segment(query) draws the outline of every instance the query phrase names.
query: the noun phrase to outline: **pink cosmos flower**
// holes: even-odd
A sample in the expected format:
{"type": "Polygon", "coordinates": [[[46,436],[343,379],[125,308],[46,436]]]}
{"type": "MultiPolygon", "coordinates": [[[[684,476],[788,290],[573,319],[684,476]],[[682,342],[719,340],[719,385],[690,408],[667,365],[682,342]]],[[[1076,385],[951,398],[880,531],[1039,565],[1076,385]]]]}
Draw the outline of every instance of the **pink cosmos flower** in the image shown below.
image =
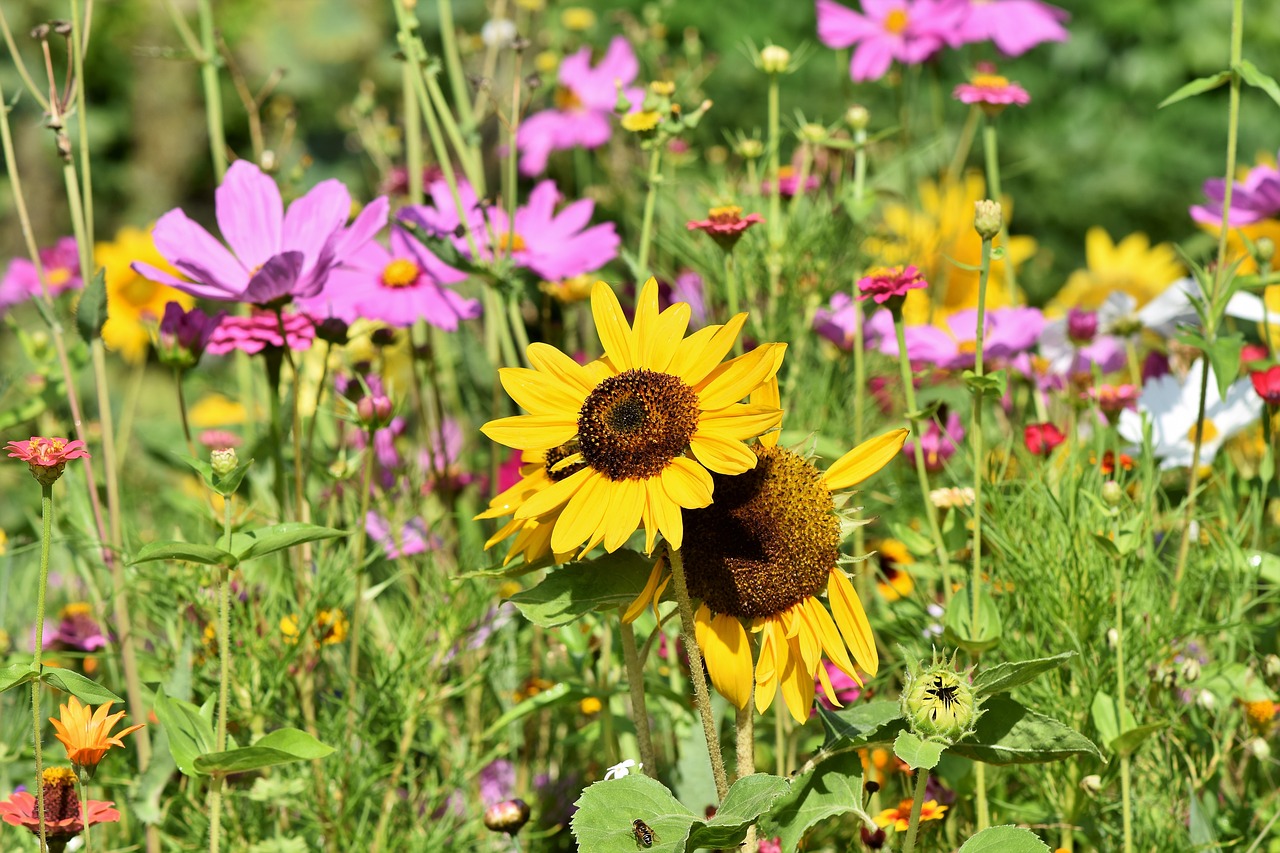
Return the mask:
{"type": "Polygon", "coordinates": [[[293,351],[309,350],[315,337],[315,323],[305,314],[287,312],[283,314],[283,325],[275,312],[254,310],[249,317],[229,316],[224,317],[209,338],[207,350],[212,355],[224,355],[237,350],[252,354],[257,354],[269,348],[282,348],[287,345],[293,351]],[[281,324],[286,335],[281,336],[281,324]]]}
{"type": "Polygon", "coordinates": [[[441,547],[441,541],[427,531],[425,522],[419,515],[412,518],[398,531],[393,531],[388,520],[371,509],[366,516],[366,532],[384,551],[389,559],[394,560],[426,552],[441,547]]]}
{"type": "Polygon", "coordinates": [[[596,148],[607,142],[611,135],[611,118],[618,96],[618,85],[623,86],[625,98],[638,108],[644,96],[643,89],[629,88],[640,70],[632,47],[620,35],[612,40],[607,51],[596,66],[591,65],[591,48],[586,46],[562,60],[558,73],[559,85],[554,94],[554,108],[533,114],[522,122],[517,133],[517,146],[522,155],[519,164],[521,173],[530,176],[540,174],[545,170],[549,153],[577,147],[596,148]]]}
{"type": "Polygon", "coordinates": [[[909,290],[920,289],[928,286],[918,268],[913,266],[880,268],[872,271],[857,282],[859,293],[856,300],[863,301],[869,298],[873,299],[877,305],[882,305],[894,297],[905,298],[909,290]]]}
{"type": "Polygon", "coordinates": [[[345,185],[334,179],[323,181],[284,210],[278,186],[255,165],[244,160],[233,162],[215,195],[215,213],[220,231],[230,250],[177,207],[161,216],[153,230],[153,240],[162,257],[191,280],[180,279],[140,260],[132,265],[137,273],[198,297],[222,301],[242,301],[262,305],[287,297],[306,298],[319,293],[333,269],[376,235],[386,222],[389,201],[383,196],[366,206],[349,229],[345,228],[352,202],[345,185]]]}
{"type": "MultiPolygon", "coordinates": [[[[932,325],[909,326],[904,330],[909,357],[913,365],[930,364],[949,370],[963,370],[973,366],[976,346],[977,310],[961,310],[932,325]]],[[[1010,362],[1030,349],[1040,337],[1045,321],[1040,311],[1033,308],[1016,307],[991,310],[986,313],[986,329],[984,339],[984,358],[993,362],[1010,362]]],[[[880,311],[867,321],[868,341],[875,341],[878,349],[887,356],[898,357],[898,347],[889,312],[880,311]]]]}
{"type": "Polygon", "coordinates": [[[84,603],[76,603],[63,608],[59,616],[59,620],[54,630],[49,631],[47,626],[43,641],[43,650],[58,651],[72,651],[90,653],[105,647],[107,640],[92,613],[91,607],[84,603]]]}
{"type": "MultiPolygon", "coordinates": [[[[558,281],[597,270],[616,257],[620,241],[612,222],[588,227],[595,203],[587,198],[572,202],[557,212],[555,208],[561,197],[553,181],[547,180],[537,184],[530,194],[527,204],[517,208],[513,228],[505,211],[495,207],[481,208],[473,190],[464,183],[458,188],[480,257],[486,261],[494,258],[494,247],[489,244],[490,232],[499,255],[510,258],[517,266],[527,268],[545,280],[558,281]]],[[[459,236],[457,207],[447,188],[441,182],[431,186],[433,205],[408,207],[401,211],[401,217],[422,227],[432,234],[451,239],[460,253],[470,256],[470,246],[465,236],[459,236]]]]}
{"type": "MultiPolygon", "coordinates": [[[[1237,227],[1280,216],[1280,170],[1263,164],[1252,169],[1244,182],[1233,182],[1231,206],[1228,215],[1228,226],[1237,227]]],[[[1224,178],[1206,180],[1202,188],[1208,203],[1191,207],[1190,214],[1195,221],[1203,224],[1221,226],[1226,184],[1224,178]]],[[[0,299],[0,308],[4,301],[0,299]]]]}
{"type": "Polygon", "coordinates": [[[179,368],[194,367],[206,349],[213,334],[226,316],[224,311],[212,316],[197,307],[185,311],[178,302],[167,302],[157,333],[158,339],[157,351],[162,362],[179,368]]]}
{"type": "Polygon", "coordinates": [[[855,312],[863,310],[855,302],[848,292],[839,291],[833,294],[827,307],[817,309],[814,318],[814,329],[844,351],[849,351],[853,348],[855,328],[855,312]]]}
{"type": "Polygon", "coordinates": [[[1068,40],[1069,35],[1063,24],[1070,17],[1066,11],[1038,0],[970,0],[968,15],[964,22],[963,41],[967,43],[991,40],[1002,53],[1016,57],[1042,42],[1062,42],[1068,40]]]}
{"type": "Polygon", "coordinates": [[[323,291],[314,297],[299,302],[312,315],[337,317],[350,323],[361,317],[382,321],[394,326],[408,327],[420,319],[446,331],[456,331],[460,320],[479,318],[482,309],[478,300],[464,298],[445,285],[466,280],[467,274],[448,266],[402,228],[392,227],[390,235],[390,250],[376,241],[370,241],[346,259],[343,264],[332,272],[323,291]]]}
{"type": "Polygon", "coordinates": [[[862,0],[863,13],[856,12],[831,0],[816,0],[818,37],[827,46],[838,49],[858,45],[851,58],[850,75],[855,82],[878,79],[886,73],[895,59],[908,65],[924,62],[945,45],[958,46],[963,42],[963,31],[968,10],[968,0],[862,0]]]}
{"type": "MultiPolygon", "coordinates": [[[[50,296],[56,296],[69,290],[78,289],[83,285],[77,247],[74,237],[62,237],[53,246],[39,250],[40,260],[50,292],[50,296]]],[[[10,307],[41,295],[41,289],[34,264],[29,259],[15,258],[11,262],[0,284],[0,316],[10,307]]]]}
{"type": "Polygon", "coordinates": [[[1018,84],[994,73],[978,73],[973,76],[968,83],[957,85],[953,91],[953,97],[965,104],[979,104],[989,113],[997,113],[1006,106],[1011,105],[1024,106],[1030,102],[1029,93],[1018,84]]]}

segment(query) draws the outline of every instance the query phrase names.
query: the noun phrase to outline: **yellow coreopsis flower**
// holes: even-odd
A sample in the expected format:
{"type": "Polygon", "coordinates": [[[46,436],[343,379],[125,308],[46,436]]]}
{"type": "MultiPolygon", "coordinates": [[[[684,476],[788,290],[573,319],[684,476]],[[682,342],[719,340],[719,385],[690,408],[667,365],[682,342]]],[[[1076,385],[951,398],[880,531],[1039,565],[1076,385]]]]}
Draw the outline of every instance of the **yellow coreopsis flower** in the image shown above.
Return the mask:
{"type": "Polygon", "coordinates": [[[103,341],[109,349],[119,353],[125,360],[136,364],[145,359],[151,336],[150,325],[158,323],[168,302],[177,302],[186,310],[194,305],[193,297],[175,289],[152,281],[136,273],[130,265],[136,261],[145,262],[173,275],[179,275],[157,251],[149,231],[125,226],[117,233],[114,241],[96,244],[94,253],[95,261],[104,270],[107,295],[107,320],[102,330],[103,341]]]}
{"type": "MultiPolygon", "coordinates": [[[[919,204],[916,208],[902,202],[884,207],[882,231],[864,243],[863,249],[881,266],[915,265],[930,284],[928,289],[909,293],[903,309],[906,323],[916,325],[931,322],[935,307],[937,316],[946,316],[956,311],[977,307],[981,239],[974,227],[974,203],[985,198],[985,181],[976,173],[970,173],[960,182],[926,180],[919,185],[919,204]],[[951,260],[976,268],[972,270],[954,265],[951,260]]],[[[990,309],[1009,305],[1008,290],[1004,285],[1004,263],[1022,264],[1036,251],[1036,240],[1025,236],[1012,236],[1005,247],[1007,260],[993,261],[986,305],[990,309]]],[[[1011,202],[1005,198],[1001,204],[1006,212],[1011,209],[1011,202]]]]}
{"type": "Polygon", "coordinates": [[[1115,243],[1104,229],[1095,226],[1086,233],[1086,269],[1073,272],[1066,284],[1048,305],[1049,313],[1063,313],[1071,308],[1095,310],[1114,292],[1127,293],[1136,300],[1136,307],[1141,307],[1166,290],[1171,283],[1184,275],[1185,271],[1172,245],[1167,243],[1152,245],[1146,233],[1136,232],[1115,243]]]}

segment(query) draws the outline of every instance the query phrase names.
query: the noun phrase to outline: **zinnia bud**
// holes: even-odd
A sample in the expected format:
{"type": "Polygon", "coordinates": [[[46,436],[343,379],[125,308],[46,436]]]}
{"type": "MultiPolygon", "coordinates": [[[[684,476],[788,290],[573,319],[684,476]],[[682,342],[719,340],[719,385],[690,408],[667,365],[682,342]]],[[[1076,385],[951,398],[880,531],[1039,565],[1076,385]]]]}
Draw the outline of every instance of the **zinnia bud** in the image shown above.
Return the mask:
{"type": "Polygon", "coordinates": [[[1118,506],[1123,497],[1123,490],[1119,483],[1113,480],[1107,480],[1102,487],[1102,495],[1103,499],[1109,506],[1113,507],[1118,506]]]}
{"type": "Polygon", "coordinates": [[[528,822],[531,812],[530,806],[524,801],[520,799],[513,799],[497,803],[489,807],[485,812],[483,818],[484,825],[492,831],[515,835],[528,822]]]}
{"type": "Polygon", "coordinates": [[[787,72],[791,56],[790,51],[780,46],[774,45],[769,45],[760,50],[760,68],[768,74],[780,74],[787,72]]]}
{"type": "Polygon", "coordinates": [[[237,453],[234,447],[211,450],[211,468],[216,476],[225,477],[235,470],[239,464],[237,453]]]}
{"type": "Polygon", "coordinates": [[[975,201],[975,214],[974,227],[984,240],[990,240],[999,234],[1002,227],[1002,208],[998,202],[990,200],[975,201]]]}

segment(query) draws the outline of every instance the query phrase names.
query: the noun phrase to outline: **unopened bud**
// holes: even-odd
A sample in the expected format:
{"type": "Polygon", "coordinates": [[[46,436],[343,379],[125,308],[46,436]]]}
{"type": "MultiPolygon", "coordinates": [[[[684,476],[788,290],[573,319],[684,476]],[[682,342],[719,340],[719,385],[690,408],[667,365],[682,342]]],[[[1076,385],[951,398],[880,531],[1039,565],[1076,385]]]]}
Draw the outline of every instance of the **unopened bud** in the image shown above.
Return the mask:
{"type": "Polygon", "coordinates": [[[759,139],[743,139],[737,146],[737,153],[745,159],[751,160],[760,158],[764,152],[764,145],[759,139]]]}
{"type": "Polygon", "coordinates": [[[869,124],[870,114],[866,107],[856,103],[848,108],[845,115],[845,120],[852,130],[865,130],[869,124]]]}
{"type": "Polygon", "coordinates": [[[791,57],[790,51],[778,45],[768,45],[760,50],[760,68],[768,74],[781,74],[787,72],[791,57]]]}
{"type": "Polygon", "coordinates": [[[1107,631],[1106,637],[1108,648],[1115,649],[1119,641],[1119,634],[1116,628],[1112,628],[1107,631]]]}
{"type": "Polygon", "coordinates": [[[1258,238],[1255,242],[1255,250],[1258,262],[1262,264],[1269,264],[1274,256],[1275,250],[1275,243],[1272,238],[1264,236],[1258,238]]]}
{"type": "Polygon", "coordinates": [[[235,447],[211,450],[211,467],[214,474],[220,477],[225,477],[238,467],[239,462],[235,447]]]}
{"type": "Polygon", "coordinates": [[[45,22],[34,27],[30,32],[31,39],[42,41],[47,39],[51,31],[51,27],[45,22]]]}
{"type": "Polygon", "coordinates": [[[1102,790],[1103,784],[1100,776],[1096,774],[1086,775],[1081,781],[1080,785],[1083,790],[1091,794],[1097,794],[1102,790]]]}
{"type": "Polygon", "coordinates": [[[51,22],[53,32],[56,34],[65,38],[71,36],[74,31],[72,22],[64,20],[56,20],[51,22]]]}
{"type": "Polygon", "coordinates": [[[1260,761],[1265,761],[1269,759],[1271,755],[1271,749],[1266,739],[1261,737],[1253,737],[1244,744],[1245,751],[1260,761]]]}
{"type": "Polygon", "coordinates": [[[531,812],[530,806],[521,799],[513,799],[494,804],[485,811],[483,818],[484,825],[492,831],[515,835],[528,822],[531,812]]]}
{"type": "Polygon", "coordinates": [[[801,141],[812,144],[820,144],[826,141],[829,135],[826,127],[816,123],[806,123],[799,128],[798,135],[801,141]]]}
{"type": "Polygon", "coordinates": [[[1196,681],[1199,677],[1201,673],[1201,666],[1198,660],[1192,658],[1184,661],[1180,670],[1180,676],[1184,683],[1191,683],[1196,681]]]}
{"type": "Polygon", "coordinates": [[[925,668],[921,662],[912,665],[906,673],[900,703],[903,715],[914,733],[925,738],[940,738],[952,743],[959,741],[972,732],[974,725],[982,712],[977,709],[972,691],[967,678],[955,672],[951,661],[937,657],[936,652],[932,665],[925,668]]]}
{"type": "Polygon", "coordinates": [[[1102,485],[1102,495],[1103,499],[1109,506],[1114,507],[1119,505],[1123,497],[1123,489],[1117,481],[1109,480],[1102,485]]]}
{"type": "Polygon", "coordinates": [[[1268,654],[1264,660],[1264,671],[1268,678],[1275,678],[1280,675],[1280,656],[1273,654],[1268,654]]]}
{"type": "Polygon", "coordinates": [[[379,428],[386,425],[391,419],[393,412],[392,402],[384,395],[376,395],[363,397],[357,404],[357,415],[361,423],[368,428],[379,428]]]}
{"type": "Polygon", "coordinates": [[[990,200],[980,200],[975,203],[975,213],[974,226],[981,237],[985,240],[991,239],[998,235],[1002,227],[1002,211],[1001,206],[998,202],[990,200]]]}
{"type": "Polygon", "coordinates": [[[333,345],[342,346],[348,343],[349,326],[343,319],[335,317],[330,317],[319,322],[316,326],[316,337],[333,345]]]}
{"type": "Polygon", "coordinates": [[[1217,704],[1217,698],[1213,693],[1206,689],[1200,691],[1196,698],[1196,704],[1205,710],[1213,710],[1217,704]]]}

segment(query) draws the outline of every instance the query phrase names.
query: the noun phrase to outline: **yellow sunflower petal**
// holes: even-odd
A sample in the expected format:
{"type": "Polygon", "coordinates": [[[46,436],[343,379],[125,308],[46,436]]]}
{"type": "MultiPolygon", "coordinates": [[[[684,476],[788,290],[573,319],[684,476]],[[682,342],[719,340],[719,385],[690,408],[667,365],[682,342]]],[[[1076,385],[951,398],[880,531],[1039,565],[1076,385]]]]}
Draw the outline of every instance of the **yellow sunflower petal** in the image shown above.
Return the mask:
{"type": "MultiPolygon", "coordinates": [[[[727,407],[711,412],[702,412],[698,424],[698,432],[732,440],[745,440],[759,436],[762,438],[781,422],[783,413],[779,408],[764,405],[735,403],[727,407]]],[[[776,434],[772,442],[776,445],[776,434]]]]}
{"type": "Polygon", "coordinates": [[[529,413],[537,415],[556,415],[575,419],[587,395],[573,393],[573,389],[552,375],[525,368],[501,368],[498,374],[503,387],[514,401],[529,413]]]}
{"type": "Polygon", "coordinates": [[[722,408],[746,398],[756,387],[776,375],[786,350],[786,343],[775,343],[760,346],[750,352],[722,364],[715,368],[700,382],[695,385],[702,409],[709,411],[722,408]]]}
{"type": "Polygon", "coordinates": [[[666,562],[660,558],[655,561],[649,577],[643,590],[632,602],[622,616],[623,623],[632,623],[641,615],[651,602],[656,603],[655,592],[662,577],[666,562]]]}
{"type": "Polygon", "coordinates": [[[814,692],[814,675],[810,672],[805,672],[799,658],[800,654],[796,639],[787,640],[789,651],[787,663],[780,677],[780,689],[788,709],[797,723],[804,724],[808,719],[812,707],[814,692]]]}
{"type": "Polygon", "coordinates": [[[820,664],[821,658],[821,648],[816,631],[810,620],[810,615],[803,601],[789,608],[786,615],[792,620],[792,626],[788,633],[800,651],[800,657],[804,669],[812,678],[820,664]]]}
{"type": "Polygon", "coordinates": [[[667,372],[686,331],[691,315],[691,307],[686,303],[676,303],[660,314],[645,338],[641,339],[642,352],[641,359],[648,369],[660,372],[667,372]]]}
{"type": "Polygon", "coordinates": [[[695,615],[695,637],[702,652],[715,689],[741,710],[750,702],[753,683],[753,671],[751,649],[747,634],[738,618],[723,614],[712,615],[704,603],[698,609],[695,615]]]}
{"type": "Polygon", "coordinates": [[[756,671],[755,705],[758,713],[762,714],[770,707],[778,689],[778,676],[785,663],[785,654],[779,641],[776,620],[772,617],[768,617],[756,623],[760,631],[760,646],[756,671]]]}
{"type": "Polygon", "coordinates": [[[584,397],[592,391],[599,380],[593,375],[590,367],[579,364],[570,357],[553,346],[541,342],[530,344],[526,351],[529,362],[535,369],[552,376],[576,392],[580,392],[584,397]]]}
{"type": "Polygon", "coordinates": [[[656,537],[659,531],[651,509],[648,497],[648,491],[646,487],[646,498],[642,512],[641,518],[645,531],[646,540],[644,554],[652,554],[655,543],[656,537]]]}
{"type": "MultiPolygon", "coordinates": [[[[780,410],[781,402],[779,385],[775,374],[775,376],[752,391],[749,397],[749,404],[780,410]]],[[[776,431],[759,434],[759,443],[766,447],[776,447],[780,433],[776,431]]]]}
{"type": "Polygon", "coordinates": [[[651,369],[646,358],[650,338],[653,333],[659,314],[657,281],[650,277],[640,289],[636,301],[634,317],[632,339],[634,346],[635,366],[651,369]]]}
{"type": "Polygon", "coordinates": [[[823,475],[824,484],[832,491],[851,487],[863,481],[892,461],[901,451],[908,433],[907,429],[898,429],[865,441],[845,454],[828,468],[823,475]]]}
{"type": "Polygon", "coordinates": [[[531,415],[512,416],[491,421],[481,426],[481,432],[492,440],[503,445],[523,450],[547,450],[565,443],[577,435],[577,422],[575,417],[567,418],[563,415],[531,415]]]}
{"type": "Polygon", "coordinates": [[[515,510],[515,518],[523,520],[537,517],[555,511],[568,502],[590,477],[601,475],[589,468],[585,468],[564,479],[532,495],[515,510]]]}
{"type": "Polygon", "coordinates": [[[732,475],[742,473],[755,467],[757,460],[755,453],[740,441],[727,440],[713,436],[703,436],[696,432],[690,441],[690,447],[697,460],[713,472],[732,475]]]}
{"type": "MultiPolygon", "coordinates": [[[[819,600],[811,596],[802,603],[808,611],[811,624],[825,654],[842,672],[861,683],[853,663],[849,658],[846,646],[833,619],[819,600]]],[[[819,666],[820,671],[825,668],[819,666]]]]}
{"type": "Polygon", "coordinates": [[[829,674],[825,665],[819,665],[817,673],[824,691],[824,695],[829,702],[837,707],[843,707],[836,694],[836,692],[831,682],[829,674]]]}
{"type": "Polygon", "coordinates": [[[495,545],[523,528],[527,522],[525,520],[513,519],[506,523],[485,542],[484,546],[484,550],[488,550],[495,545]]]}
{"type": "Polygon", "coordinates": [[[647,505],[654,523],[671,548],[677,549],[681,547],[683,536],[683,521],[680,507],[668,496],[659,478],[651,478],[645,482],[647,493],[647,505]]]}
{"type": "Polygon", "coordinates": [[[611,287],[603,281],[597,281],[592,290],[591,300],[592,312],[598,334],[605,352],[616,369],[621,372],[637,367],[633,344],[633,335],[619,302],[611,287]]]}
{"type": "Polygon", "coordinates": [[[640,524],[646,497],[643,481],[631,479],[612,482],[611,503],[606,513],[604,545],[607,552],[612,552],[620,548],[635,531],[640,524]]]}
{"type": "Polygon", "coordinates": [[[719,364],[732,348],[747,318],[746,313],[736,315],[722,326],[707,326],[681,342],[668,370],[691,386],[697,385],[719,364]]]}
{"type": "Polygon", "coordinates": [[[581,488],[576,491],[565,506],[556,522],[551,541],[553,550],[557,552],[571,551],[597,534],[604,523],[609,507],[613,483],[604,476],[598,474],[585,480],[581,488]]]}
{"type": "Polygon", "coordinates": [[[694,509],[708,506],[712,501],[713,481],[706,468],[684,457],[677,457],[660,473],[661,480],[665,493],[682,508],[694,509]]]}
{"type": "Polygon", "coordinates": [[[873,677],[878,672],[878,653],[863,606],[847,576],[839,568],[832,568],[828,584],[828,594],[834,619],[858,666],[873,677]]]}

